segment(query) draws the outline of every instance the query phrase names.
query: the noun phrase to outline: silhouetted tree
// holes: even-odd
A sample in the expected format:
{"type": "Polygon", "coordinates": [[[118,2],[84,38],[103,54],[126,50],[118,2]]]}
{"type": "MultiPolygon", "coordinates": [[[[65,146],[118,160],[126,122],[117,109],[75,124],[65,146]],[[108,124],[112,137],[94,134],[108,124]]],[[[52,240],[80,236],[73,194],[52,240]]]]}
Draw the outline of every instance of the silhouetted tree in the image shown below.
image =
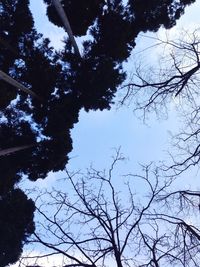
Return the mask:
{"type": "MultiPolygon", "coordinates": [[[[0,2],[0,72],[1,76],[5,79],[0,81],[0,110],[1,114],[0,143],[0,197],[5,196],[3,202],[7,203],[6,194],[10,194],[24,174],[33,181],[39,178],[45,178],[48,172],[53,171],[63,170],[68,161],[68,155],[72,148],[72,143],[70,131],[78,120],[79,112],[82,108],[86,110],[109,109],[118,87],[126,79],[126,74],[123,68],[123,62],[128,59],[132,49],[135,45],[135,39],[140,31],[150,30],[155,31],[162,25],[168,28],[174,25],[186,6],[195,1],[158,1],[148,5],[143,1],[142,9],[137,9],[131,0],[126,6],[122,0],[106,1],[99,0],[89,1],[60,1],[63,7],[75,36],[81,36],[87,33],[92,37],[83,42],[83,52],[81,57],[73,52],[72,45],[67,38],[62,51],[56,51],[51,47],[48,39],[43,39],[41,35],[35,30],[32,15],[29,9],[29,0],[6,0],[0,2]],[[19,87],[28,89],[29,95],[21,90],[15,90],[19,87]]],[[[47,5],[47,12],[51,21],[59,26],[63,25],[51,1],[45,1],[47,5]]],[[[19,243],[23,242],[23,236],[19,237],[19,243]]]]}
{"type": "MultiPolygon", "coordinates": [[[[1,3],[0,20],[1,24],[0,29],[0,37],[3,41],[4,45],[1,45],[0,50],[0,70],[4,71],[7,75],[10,72],[14,73],[14,64],[16,60],[20,59],[20,44],[24,37],[29,33],[33,26],[33,19],[31,14],[28,8],[27,1],[21,0],[15,2],[15,4],[13,0],[6,0],[1,3]],[[12,47],[12,50],[9,48],[12,47]]],[[[15,99],[17,95],[16,89],[13,89],[11,85],[8,84],[1,80],[0,100],[1,99],[0,105],[0,109],[5,108],[9,104],[11,100],[15,99]]]]}
{"type": "Polygon", "coordinates": [[[177,2],[173,0],[155,0],[147,2],[146,1],[134,0],[129,0],[128,2],[130,9],[130,10],[134,16],[134,20],[136,24],[136,28],[139,28],[139,31],[143,31],[145,32],[149,30],[152,31],[156,31],[163,25],[166,29],[170,28],[176,24],[176,20],[180,18],[180,17],[184,12],[185,6],[195,2],[194,0],[181,0],[177,2]]]}
{"type": "Polygon", "coordinates": [[[160,46],[161,51],[162,45],[165,51],[160,59],[160,62],[154,66],[150,66],[150,68],[143,68],[142,64],[136,68],[132,81],[127,83],[122,89],[124,92],[124,96],[120,104],[130,103],[133,101],[135,106],[134,109],[141,112],[145,116],[150,112],[155,112],[158,116],[162,111],[166,112],[170,109],[169,105],[173,104],[178,110],[180,115],[184,117],[183,122],[183,126],[179,133],[173,138],[173,142],[176,149],[175,155],[171,151],[172,161],[171,166],[165,167],[166,170],[172,170],[174,175],[179,174],[191,167],[199,164],[200,158],[200,154],[199,135],[200,131],[199,124],[200,117],[199,110],[199,75],[200,71],[199,48],[200,41],[199,30],[195,30],[192,32],[183,30],[180,37],[172,40],[168,38],[165,40],[159,39],[155,40],[160,46]]]}
{"type": "Polygon", "coordinates": [[[199,201],[200,191],[175,190],[177,186],[172,178],[164,178],[158,170],[153,170],[151,166],[143,166],[143,172],[139,174],[118,175],[117,164],[125,158],[118,150],[109,170],[100,171],[93,168],[88,169],[87,173],[66,172],[66,178],[62,182],[62,190],[55,188],[47,193],[45,189],[36,196],[37,214],[40,219],[36,224],[36,230],[30,243],[29,249],[36,244],[42,245],[41,254],[23,254],[18,266],[29,265],[33,262],[42,266],[46,262],[51,263],[51,258],[61,259],[62,267],[80,266],[91,267],[114,265],[119,267],[126,266],[154,267],[165,266],[176,266],[181,267],[198,266],[200,263],[198,255],[200,235],[199,222],[196,218],[199,208],[199,201]],[[64,190],[70,186],[72,191],[64,190]]]}
{"type": "MultiPolygon", "coordinates": [[[[105,0],[85,0],[81,1],[79,0],[76,0],[72,1],[61,1],[61,4],[68,18],[72,28],[73,33],[77,36],[85,35],[89,26],[93,24],[97,16],[102,13],[102,9],[105,4],[105,0]]],[[[63,23],[54,6],[51,0],[44,0],[44,2],[48,4],[47,12],[48,18],[49,16],[50,21],[57,25],[57,26],[64,27],[63,23]]]]}
{"type": "Polygon", "coordinates": [[[1,237],[0,242],[0,267],[6,266],[17,261],[22,252],[23,246],[28,240],[28,238],[34,231],[33,213],[35,209],[34,204],[32,200],[28,199],[24,192],[19,189],[13,189],[5,194],[1,194],[0,201],[0,233],[1,237]]]}
{"type": "MultiPolygon", "coordinates": [[[[72,8],[70,14],[78,10],[88,19],[87,26],[91,24],[90,31],[93,40],[83,42],[83,59],[72,53],[72,46],[67,40],[63,51],[57,53],[50,47],[48,39],[42,39],[33,28],[33,20],[26,1],[20,0],[14,2],[10,0],[1,4],[1,17],[3,21],[1,28],[2,34],[9,44],[14,43],[17,56],[5,45],[2,52],[3,61],[2,69],[15,78],[19,77],[23,84],[41,98],[28,98],[26,94],[21,93],[14,106],[8,108],[9,112],[15,114],[15,125],[23,128],[20,124],[25,120],[30,133],[35,136],[27,143],[13,143],[14,147],[34,145],[29,150],[20,152],[28,155],[26,162],[19,160],[18,168],[20,173],[24,173],[31,179],[44,178],[48,172],[63,169],[68,160],[67,154],[71,151],[72,147],[70,135],[70,130],[78,120],[78,115],[81,108],[89,109],[109,109],[118,86],[124,81],[126,75],[122,67],[123,61],[127,59],[134,44],[134,39],[143,28],[139,26],[135,30],[136,10],[133,17],[133,4],[131,0],[126,7],[122,1],[93,1],[91,10],[89,1],[85,7],[80,1],[66,1],[62,3],[67,11],[68,4],[72,8]],[[21,21],[21,12],[26,14],[23,18],[27,19],[29,23],[21,21]],[[13,22],[10,27],[9,16],[13,13],[13,22]],[[88,11],[93,15],[93,19],[89,18],[88,11]],[[6,51],[9,57],[4,53],[6,51]]],[[[173,22],[171,26],[176,22],[175,10],[179,8],[183,11],[183,7],[193,1],[182,2],[174,6],[174,2],[169,0],[169,11],[172,5],[174,10],[169,12],[168,16],[172,18],[173,22]]],[[[157,25],[151,26],[147,20],[146,25],[151,30],[157,30],[160,25],[168,26],[159,16],[157,25]]],[[[167,5],[161,1],[156,6],[152,5],[147,11],[159,8],[167,5]]],[[[12,129],[8,122],[4,120],[3,124],[8,126],[8,129],[12,129]]],[[[3,149],[12,148],[11,144],[4,145],[3,149]]],[[[2,115],[7,118],[6,110],[2,110],[2,115]]],[[[81,18],[77,17],[77,23],[81,25],[81,18]]],[[[5,87],[10,86],[3,81],[5,87]]],[[[8,99],[7,105],[13,97],[8,99]]],[[[9,130],[5,133],[9,136],[9,130]]],[[[163,7],[164,12],[168,12],[163,7]]]]}

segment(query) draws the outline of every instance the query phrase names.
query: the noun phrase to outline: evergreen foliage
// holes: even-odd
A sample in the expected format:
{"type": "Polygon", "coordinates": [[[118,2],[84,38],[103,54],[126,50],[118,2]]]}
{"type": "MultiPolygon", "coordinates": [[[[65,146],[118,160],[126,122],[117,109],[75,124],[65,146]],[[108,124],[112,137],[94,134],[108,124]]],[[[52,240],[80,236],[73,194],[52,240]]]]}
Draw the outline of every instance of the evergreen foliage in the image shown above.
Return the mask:
{"type": "MultiPolygon", "coordinates": [[[[0,230],[4,236],[0,243],[0,266],[4,266],[17,260],[22,250],[22,246],[26,240],[28,235],[34,232],[33,221],[34,206],[32,202],[16,187],[23,175],[34,181],[40,178],[45,178],[49,171],[63,170],[68,161],[68,155],[72,148],[72,143],[70,131],[78,120],[79,111],[83,108],[87,111],[101,109],[110,109],[114,97],[118,87],[126,78],[122,65],[128,58],[135,45],[135,39],[140,31],[157,31],[161,25],[169,29],[183,13],[186,5],[191,4],[195,0],[159,0],[149,1],[129,0],[126,6],[122,0],[66,0],[61,2],[71,25],[72,30],[75,36],[82,36],[87,33],[92,37],[83,43],[83,55],[81,59],[74,53],[70,43],[67,39],[62,51],[55,51],[50,45],[49,41],[36,32],[28,0],[5,0],[0,2],[0,69],[7,74],[34,92],[39,97],[35,98],[28,95],[0,79],[0,110],[1,114],[0,143],[0,148],[5,149],[19,146],[30,145],[28,149],[0,157],[0,230]],[[10,246],[12,236],[14,245],[10,246]]],[[[50,0],[43,0],[47,5],[47,14],[51,22],[59,26],[63,25],[50,0]]]]}
{"type": "MultiPolygon", "coordinates": [[[[92,25],[95,21],[96,17],[102,13],[102,9],[104,5],[105,4],[103,0],[74,0],[64,1],[62,0],[61,2],[62,6],[63,4],[64,10],[72,26],[72,30],[75,36],[81,36],[86,34],[88,27],[92,25]]],[[[53,5],[51,0],[44,0],[45,3],[48,4],[47,11],[48,16],[51,22],[58,26],[63,27],[62,21],[55,10],[55,8],[53,5]]]]}
{"type": "Polygon", "coordinates": [[[1,235],[0,243],[0,267],[9,265],[7,264],[15,263],[18,259],[22,251],[23,245],[27,242],[28,238],[33,232],[34,230],[33,215],[35,208],[33,201],[27,198],[27,196],[19,189],[13,189],[13,190],[4,195],[1,196],[0,201],[0,237],[1,235]]]}

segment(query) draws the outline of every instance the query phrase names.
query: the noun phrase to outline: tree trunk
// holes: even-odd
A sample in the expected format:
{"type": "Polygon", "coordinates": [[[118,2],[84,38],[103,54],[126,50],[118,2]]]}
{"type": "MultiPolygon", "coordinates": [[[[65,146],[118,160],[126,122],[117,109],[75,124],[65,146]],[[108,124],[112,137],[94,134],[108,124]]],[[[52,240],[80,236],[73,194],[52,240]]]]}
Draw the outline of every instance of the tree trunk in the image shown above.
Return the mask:
{"type": "Polygon", "coordinates": [[[72,31],[69,21],[63,8],[59,0],[52,0],[52,2],[56,9],[63,23],[65,29],[69,36],[69,38],[74,48],[75,53],[80,57],[81,57],[78,47],[73,34],[72,31]]]}
{"type": "Polygon", "coordinates": [[[119,252],[116,246],[117,245],[114,245],[114,252],[117,265],[117,267],[123,267],[121,259],[120,250],[119,252]]]}
{"type": "Polygon", "coordinates": [[[0,79],[1,79],[15,87],[32,96],[33,97],[37,98],[38,99],[41,101],[41,98],[32,91],[24,86],[24,85],[18,82],[8,75],[2,71],[0,69],[0,79]]]}

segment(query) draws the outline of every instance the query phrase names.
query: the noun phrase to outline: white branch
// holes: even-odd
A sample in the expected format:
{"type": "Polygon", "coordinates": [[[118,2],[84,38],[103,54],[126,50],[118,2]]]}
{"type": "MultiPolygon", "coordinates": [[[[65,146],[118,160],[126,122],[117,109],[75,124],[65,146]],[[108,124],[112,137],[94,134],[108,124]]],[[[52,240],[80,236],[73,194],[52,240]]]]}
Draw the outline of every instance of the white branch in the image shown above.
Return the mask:
{"type": "Polygon", "coordinates": [[[26,145],[14,147],[9,148],[0,150],[0,157],[2,156],[6,156],[13,153],[23,150],[24,150],[31,147],[35,146],[35,144],[30,144],[32,145],[26,145]]]}
{"type": "Polygon", "coordinates": [[[29,89],[22,84],[18,82],[14,79],[8,75],[4,72],[0,70],[0,79],[1,79],[13,86],[32,96],[41,100],[41,98],[39,96],[29,89]]]}
{"type": "Polygon", "coordinates": [[[69,36],[71,42],[74,48],[76,54],[80,57],[81,57],[79,50],[79,49],[76,42],[73,34],[72,31],[69,21],[63,8],[59,0],[52,0],[52,2],[56,9],[63,23],[65,29],[69,36]]]}

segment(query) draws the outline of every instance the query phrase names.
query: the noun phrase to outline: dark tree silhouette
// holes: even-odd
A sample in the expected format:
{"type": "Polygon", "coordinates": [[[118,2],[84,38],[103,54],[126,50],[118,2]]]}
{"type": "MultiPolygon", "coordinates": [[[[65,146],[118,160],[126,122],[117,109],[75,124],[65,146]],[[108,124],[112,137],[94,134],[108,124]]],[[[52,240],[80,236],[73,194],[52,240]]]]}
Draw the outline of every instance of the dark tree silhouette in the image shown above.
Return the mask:
{"type": "Polygon", "coordinates": [[[17,261],[19,257],[22,252],[23,246],[28,240],[28,238],[34,231],[33,213],[35,209],[33,201],[27,198],[27,196],[19,189],[12,189],[8,194],[1,195],[0,202],[0,233],[1,237],[0,242],[0,267],[6,266],[17,261]]]}
{"type": "MultiPolygon", "coordinates": [[[[157,1],[147,6],[143,0],[142,10],[131,1],[125,6],[122,0],[106,1],[97,0],[93,1],[60,1],[75,35],[81,36],[87,33],[92,37],[83,42],[83,52],[81,57],[73,51],[72,44],[67,38],[62,51],[56,51],[50,45],[50,41],[42,37],[34,28],[34,24],[28,0],[4,0],[0,4],[0,77],[4,79],[0,80],[0,111],[1,115],[0,142],[0,197],[4,196],[5,206],[8,199],[5,194],[10,194],[24,175],[34,181],[40,178],[45,178],[48,172],[53,171],[63,170],[68,161],[68,155],[72,148],[72,143],[70,131],[78,121],[79,111],[83,108],[88,111],[92,109],[97,110],[110,109],[113,99],[118,88],[126,78],[126,74],[123,68],[123,62],[128,59],[132,49],[135,45],[135,39],[140,31],[156,31],[160,26],[171,27],[183,12],[185,7],[195,1],[157,1]]],[[[47,5],[47,12],[50,20],[59,26],[64,25],[51,1],[45,1],[47,5]]],[[[23,244],[23,235],[19,236],[19,243],[23,244]]]]}
{"type": "MultiPolygon", "coordinates": [[[[61,4],[68,18],[71,25],[72,25],[72,30],[76,37],[77,36],[85,35],[89,26],[93,24],[97,16],[102,13],[102,9],[106,1],[102,0],[75,0],[73,1],[61,1],[61,4]]],[[[58,26],[63,27],[63,23],[60,17],[57,13],[54,6],[50,0],[44,0],[44,2],[48,4],[47,13],[48,16],[51,22],[52,22],[58,26]]]]}
{"type": "MultiPolygon", "coordinates": [[[[14,0],[6,0],[1,4],[0,19],[1,24],[0,29],[0,34],[1,42],[0,53],[1,57],[0,64],[0,70],[5,72],[8,75],[10,70],[14,71],[13,69],[15,61],[20,58],[20,43],[27,34],[29,33],[33,26],[33,19],[31,14],[28,8],[27,1],[18,1],[14,4],[14,0]]],[[[0,107],[1,109],[6,107],[10,102],[12,100],[16,98],[17,94],[16,89],[13,89],[11,85],[8,84],[1,80],[1,85],[0,100],[1,98],[0,107]]]]}
{"type": "Polygon", "coordinates": [[[121,104],[134,102],[134,109],[141,112],[145,116],[150,112],[155,112],[159,115],[163,109],[167,113],[170,104],[174,103],[174,105],[179,110],[179,114],[184,117],[183,126],[179,133],[173,138],[173,143],[176,150],[175,154],[171,153],[173,161],[170,166],[164,168],[167,170],[172,170],[174,175],[178,175],[192,166],[198,165],[200,160],[199,132],[200,134],[199,123],[199,78],[200,70],[199,49],[200,39],[199,30],[197,29],[192,32],[183,30],[180,37],[175,40],[165,39],[167,40],[155,39],[156,43],[164,47],[165,52],[162,56],[159,65],[151,67],[149,70],[141,66],[137,66],[132,81],[123,86],[124,96],[121,100],[121,104]]]}
{"type": "Polygon", "coordinates": [[[29,265],[33,262],[42,266],[47,260],[51,265],[51,258],[61,259],[62,267],[80,266],[91,267],[115,265],[119,267],[126,266],[152,267],[167,266],[176,266],[181,267],[198,266],[200,262],[198,255],[200,235],[199,222],[196,218],[199,208],[199,201],[200,191],[175,191],[174,179],[164,178],[158,170],[153,170],[151,166],[144,166],[141,174],[135,175],[131,174],[119,176],[119,172],[116,165],[125,158],[118,150],[109,170],[100,171],[93,168],[88,169],[87,173],[66,172],[66,179],[62,181],[62,190],[55,188],[48,192],[44,189],[36,198],[37,212],[39,220],[36,224],[36,230],[30,243],[33,247],[36,243],[41,245],[41,254],[35,255],[23,255],[18,266],[29,265]],[[72,191],[64,190],[63,183],[66,188],[71,187],[72,191]],[[142,189],[138,187],[139,183],[142,189]]]}
{"type": "Polygon", "coordinates": [[[157,31],[162,24],[165,28],[170,28],[176,24],[176,20],[180,18],[180,17],[184,12],[185,6],[195,2],[194,0],[181,0],[177,2],[176,2],[172,0],[155,0],[147,2],[146,1],[134,0],[129,0],[130,9],[133,14],[134,12],[134,20],[136,23],[136,28],[139,28],[139,31],[143,31],[145,32],[149,30],[152,31],[157,31]]]}
{"type": "MultiPolygon", "coordinates": [[[[34,29],[32,17],[28,7],[28,2],[20,0],[15,2],[10,1],[3,2],[1,15],[3,22],[1,28],[2,35],[10,45],[13,41],[17,46],[13,48],[19,54],[15,55],[9,46],[4,45],[2,53],[3,61],[2,70],[20,81],[41,99],[31,98],[21,92],[16,105],[8,108],[9,112],[15,114],[15,123],[20,129],[20,124],[25,120],[30,133],[35,136],[27,143],[13,142],[14,147],[26,146],[30,148],[28,152],[24,150],[19,153],[28,154],[26,164],[19,156],[18,173],[24,173],[31,179],[44,178],[48,172],[63,169],[68,160],[67,154],[71,151],[72,147],[70,135],[70,130],[78,120],[78,115],[81,108],[89,109],[109,109],[118,86],[124,81],[126,76],[122,67],[122,62],[127,59],[134,44],[134,40],[138,33],[144,29],[138,26],[137,31],[134,27],[136,15],[132,16],[133,12],[133,3],[131,2],[125,7],[121,1],[94,2],[98,14],[94,12],[96,22],[91,26],[90,30],[93,40],[84,42],[83,59],[72,53],[71,44],[67,41],[63,51],[56,54],[49,45],[49,41],[40,37],[34,29]],[[28,24],[20,20],[21,12],[26,14],[22,17],[30,22],[28,24]],[[11,26],[8,17],[13,13],[13,22],[11,26]],[[8,53],[8,57],[3,52],[8,53]]],[[[88,2],[88,8],[84,9],[80,2],[65,1],[65,5],[72,5],[72,12],[79,4],[82,13],[91,21],[87,15],[88,9],[91,3],[88,2]]],[[[175,21],[175,10],[192,2],[192,1],[176,4],[172,13],[167,14],[175,21]]],[[[165,24],[161,18],[156,27],[152,29],[148,22],[146,26],[151,30],[157,30],[160,25],[165,24]]],[[[1,149],[8,149],[12,148],[11,144],[5,145],[1,149]]],[[[8,111],[4,109],[1,114],[6,118],[8,111]]],[[[4,125],[11,129],[9,122],[3,121],[4,125]]],[[[4,107],[14,98],[9,97],[4,107]]],[[[174,5],[173,1],[169,1],[169,8],[174,5]]],[[[15,96],[17,91],[10,88],[9,92],[14,92],[15,96]]],[[[81,24],[81,18],[77,17],[78,23],[81,24]]],[[[166,5],[161,1],[158,6],[166,5]]],[[[3,81],[4,86],[11,86],[3,81]]],[[[9,136],[9,130],[5,133],[9,136]]],[[[156,6],[152,5],[151,10],[156,6]]]]}

